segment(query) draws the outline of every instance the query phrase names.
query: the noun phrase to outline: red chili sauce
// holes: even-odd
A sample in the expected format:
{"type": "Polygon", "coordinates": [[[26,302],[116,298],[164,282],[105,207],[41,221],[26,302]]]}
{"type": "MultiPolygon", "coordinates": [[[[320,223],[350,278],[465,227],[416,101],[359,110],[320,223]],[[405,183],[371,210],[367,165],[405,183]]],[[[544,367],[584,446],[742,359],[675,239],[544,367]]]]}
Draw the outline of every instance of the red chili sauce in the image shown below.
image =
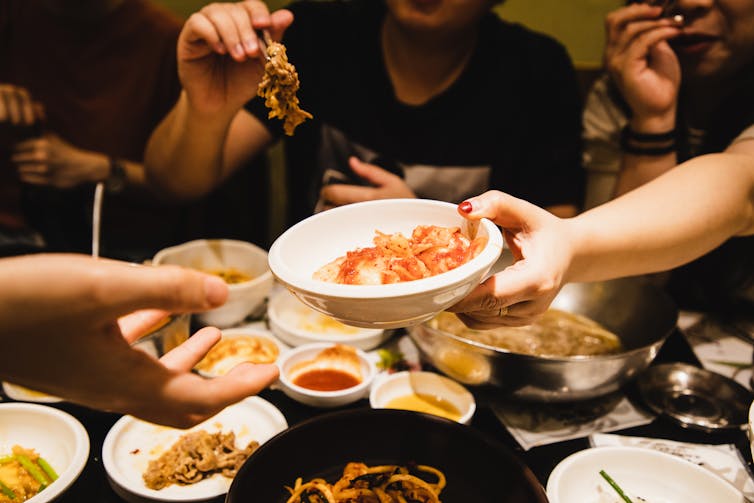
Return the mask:
{"type": "Polygon", "coordinates": [[[336,369],[312,369],[301,374],[294,379],[293,383],[298,386],[317,391],[334,391],[346,389],[360,384],[361,380],[350,374],[336,369]]]}

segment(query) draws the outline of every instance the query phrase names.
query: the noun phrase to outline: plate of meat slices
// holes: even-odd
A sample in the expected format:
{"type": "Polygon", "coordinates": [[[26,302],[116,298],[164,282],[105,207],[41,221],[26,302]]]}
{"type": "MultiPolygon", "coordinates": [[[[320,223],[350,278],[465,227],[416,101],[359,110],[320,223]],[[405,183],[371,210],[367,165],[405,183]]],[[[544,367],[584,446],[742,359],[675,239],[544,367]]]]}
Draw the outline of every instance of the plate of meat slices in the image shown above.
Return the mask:
{"type": "Polygon", "coordinates": [[[226,493],[236,473],[246,460],[264,442],[287,428],[287,423],[282,413],[273,405],[259,397],[250,397],[227,408],[211,418],[190,429],[182,430],[149,423],[130,416],[123,416],[109,431],[103,444],[102,459],[111,486],[118,495],[132,503],[148,501],[171,502],[200,502],[209,501],[226,493]]]}
{"type": "Polygon", "coordinates": [[[488,219],[472,222],[462,217],[456,204],[426,199],[386,199],[350,204],[316,214],[287,229],[273,244],[268,255],[270,268],[276,279],[306,305],[345,324],[363,328],[380,329],[402,328],[425,321],[459,301],[481,282],[502,253],[503,241],[500,229],[488,219]]]}

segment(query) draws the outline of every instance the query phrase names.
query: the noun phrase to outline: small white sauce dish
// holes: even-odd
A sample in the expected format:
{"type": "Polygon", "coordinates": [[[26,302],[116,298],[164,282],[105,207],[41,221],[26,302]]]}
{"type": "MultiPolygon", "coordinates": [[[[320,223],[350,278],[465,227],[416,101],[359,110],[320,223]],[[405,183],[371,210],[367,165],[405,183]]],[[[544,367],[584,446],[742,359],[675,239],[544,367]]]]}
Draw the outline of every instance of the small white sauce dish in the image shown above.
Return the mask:
{"type": "MultiPolygon", "coordinates": [[[[376,364],[365,352],[357,348],[350,347],[355,353],[358,359],[358,365],[361,376],[361,381],[354,385],[346,388],[329,391],[320,391],[293,383],[296,378],[298,369],[317,359],[322,352],[340,346],[332,343],[312,343],[299,346],[284,353],[277,361],[280,372],[278,385],[287,396],[299,402],[313,407],[324,408],[330,408],[337,407],[351,403],[368,396],[371,385],[377,373],[376,364]]],[[[339,372],[340,365],[334,364],[321,367],[339,372]]],[[[316,364],[311,368],[320,368],[316,364]]]]}
{"type": "Polygon", "coordinates": [[[476,410],[476,403],[473,395],[464,386],[449,378],[433,372],[423,371],[402,371],[396,373],[378,376],[373,385],[370,394],[370,404],[372,408],[398,408],[439,415],[463,424],[469,424],[476,410]]]}
{"type": "Polygon", "coordinates": [[[282,289],[271,297],[267,312],[270,328],[276,336],[292,346],[296,346],[316,342],[326,342],[347,344],[366,351],[373,349],[389,338],[392,332],[387,330],[377,329],[361,328],[343,324],[331,317],[313,309],[302,302],[288,290],[282,289]]]}

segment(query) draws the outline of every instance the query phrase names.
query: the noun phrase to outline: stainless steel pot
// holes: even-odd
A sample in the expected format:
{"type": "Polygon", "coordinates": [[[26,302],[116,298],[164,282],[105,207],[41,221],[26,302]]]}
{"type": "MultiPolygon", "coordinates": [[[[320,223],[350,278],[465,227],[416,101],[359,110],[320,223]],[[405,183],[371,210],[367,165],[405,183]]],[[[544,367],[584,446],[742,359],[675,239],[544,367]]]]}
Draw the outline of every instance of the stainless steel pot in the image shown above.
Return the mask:
{"type": "Polygon", "coordinates": [[[513,353],[431,328],[426,323],[409,328],[409,335],[419,348],[424,358],[445,374],[467,385],[476,386],[493,386],[499,392],[525,400],[555,402],[577,401],[604,395],[614,391],[649,365],[677,323],[678,311],[672,300],[658,287],[640,277],[636,277],[600,282],[567,284],[552,303],[552,307],[591,318],[619,336],[625,350],[621,353],[596,356],[561,357],[540,357],[513,353]]]}

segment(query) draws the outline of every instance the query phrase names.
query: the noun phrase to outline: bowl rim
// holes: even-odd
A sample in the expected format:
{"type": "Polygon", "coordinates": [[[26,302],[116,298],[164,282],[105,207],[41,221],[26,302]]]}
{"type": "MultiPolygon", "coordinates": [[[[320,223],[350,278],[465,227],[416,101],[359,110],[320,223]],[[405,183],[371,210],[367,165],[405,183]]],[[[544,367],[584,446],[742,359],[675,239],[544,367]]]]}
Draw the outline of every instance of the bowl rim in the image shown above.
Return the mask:
{"type": "MultiPolygon", "coordinates": [[[[380,199],[349,204],[315,214],[299,222],[288,229],[275,240],[268,253],[270,269],[278,281],[295,290],[309,295],[324,296],[334,298],[367,300],[383,298],[400,298],[424,294],[435,290],[452,288],[466,281],[474,272],[492,266],[500,255],[504,245],[501,231],[491,220],[483,218],[477,222],[487,230],[488,243],[475,258],[449,271],[429,277],[411,281],[380,285],[347,285],[333,283],[302,277],[294,272],[282,259],[282,249],[296,231],[321,219],[329,219],[340,213],[349,212],[358,207],[381,206],[398,202],[405,204],[442,207],[457,212],[457,204],[429,199],[380,199]]],[[[344,254],[349,250],[342,250],[344,254]]]]}
{"type": "Polygon", "coordinates": [[[440,373],[426,370],[405,370],[386,375],[379,379],[375,380],[371,388],[369,397],[370,407],[376,409],[389,408],[384,405],[378,405],[376,396],[380,391],[381,388],[390,382],[407,379],[412,374],[424,374],[429,375],[457,389],[459,393],[469,398],[469,404],[464,411],[461,411],[461,415],[457,422],[467,424],[475,414],[476,410],[476,399],[469,389],[462,384],[440,373]]]}
{"type": "Polygon", "coordinates": [[[275,363],[279,368],[279,381],[281,385],[299,394],[315,398],[327,399],[329,398],[336,399],[355,394],[359,394],[371,386],[377,373],[377,368],[375,363],[369,357],[365,351],[350,345],[331,342],[314,342],[297,346],[280,355],[278,359],[275,363]],[[330,391],[318,391],[296,385],[288,378],[284,370],[285,364],[292,358],[304,353],[310,352],[315,353],[320,350],[336,346],[334,345],[348,346],[355,349],[360,361],[367,366],[369,373],[365,376],[359,384],[345,389],[330,391]]]}
{"type": "Polygon", "coordinates": [[[359,332],[353,335],[342,335],[336,334],[331,336],[301,329],[284,322],[284,317],[279,315],[280,307],[279,305],[287,300],[286,297],[291,297],[301,304],[304,308],[311,310],[319,314],[335,319],[330,315],[318,311],[301,301],[295,294],[284,288],[270,296],[267,308],[267,315],[271,324],[275,324],[281,328],[299,338],[309,340],[312,342],[337,342],[344,337],[348,337],[348,343],[344,341],[345,345],[352,341],[360,342],[374,338],[382,337],[386,331],[391,329],[358,327],[351,325],[347,325],[351,328],[357,329],[359,332]],[[333,337],[332,341],[329,337],[333,337]],[[338,341],[334,340],[338,337],[338,341]]]}
{"type": "Polygon", "coordinates": [[[487,446],[520,470],[527,483],[537,495],[536,503],[547,503],[545,489],[529,466],[525,463],[520,455],[493,436],[475,428],[439,416],[412,411],[397,409],[374,409],[367,407],[360,407],[332,411],[316,415],[295,424],[266,441],[255,451],[256,457],[250,457],[239,470],[229,489],[226,501],[234,502],[238,500],[234,492],[247,471],[251,469],[256,460],[262,459],[275,449],[283,437],[305,433],[323,423],[330,421],[357,421],[367,415],[380,416],[413,423],[417,421],[426,422],[434,426],[442,425],[457,433],[487,446]]]}
{"type": "Polygon", "coordinates": [[[0,403],[0,413],[4,410],[19,411],[52,418],[57,422],[62,423],[73,433],[75,448],[70,461],[64,470],[60,471],[58,478],[45,489],[45,493],[39,493],[27,501],[52,501],[65,492],[76,480],[82,472],[88,461],[90,450],[90,439],[87,431],[81,422],[72,415],[62,410],[50,406],[37,403],[22,403],[0,403]]]}
{"type": "Polygon", "coordinates": [[[645,352],[656,346],[661,347],[676,328],[676,325],[670,329],[655,341],[632,349],[615,353],[595,355],[551,356],[546,355],[540,356],[514,352],[503,348],[492,346],[441,330],[426,325],[427,321],[419,324],[410,326],[406,328],[409,335],[413,340],[414,335],[413,332],[417,330],[427,330],[465,345],[471,346],[475,349],[481,349],[526,360],[556,362],[573,362],[606,361],[617,359],[622,359],[628,356],[645,352]]]}
{"type": "Polygon", "coordinates": [[[272,272],[269,265],[268,252],[262,248],[250,242],[246,241],[233,239],[218,238],[216,239],[197,239],[178,244],[161,249],[152,257],[152,265],[158,266],[163,265],[176,265],[180,267],[190,267],[177,264],[165,264],[161,261],[167,256],[173,253],[186,249],[197,248],[205,246],[209,243],[217,242],[240,248],[245,248],[259,254],[261,258],[265,258],[266,268],[264,272],[256,276],[250,280],[237,283],[227,284],[229,291],[234,291],[251,287],[263,283],[272,279],[272,272]]]}

